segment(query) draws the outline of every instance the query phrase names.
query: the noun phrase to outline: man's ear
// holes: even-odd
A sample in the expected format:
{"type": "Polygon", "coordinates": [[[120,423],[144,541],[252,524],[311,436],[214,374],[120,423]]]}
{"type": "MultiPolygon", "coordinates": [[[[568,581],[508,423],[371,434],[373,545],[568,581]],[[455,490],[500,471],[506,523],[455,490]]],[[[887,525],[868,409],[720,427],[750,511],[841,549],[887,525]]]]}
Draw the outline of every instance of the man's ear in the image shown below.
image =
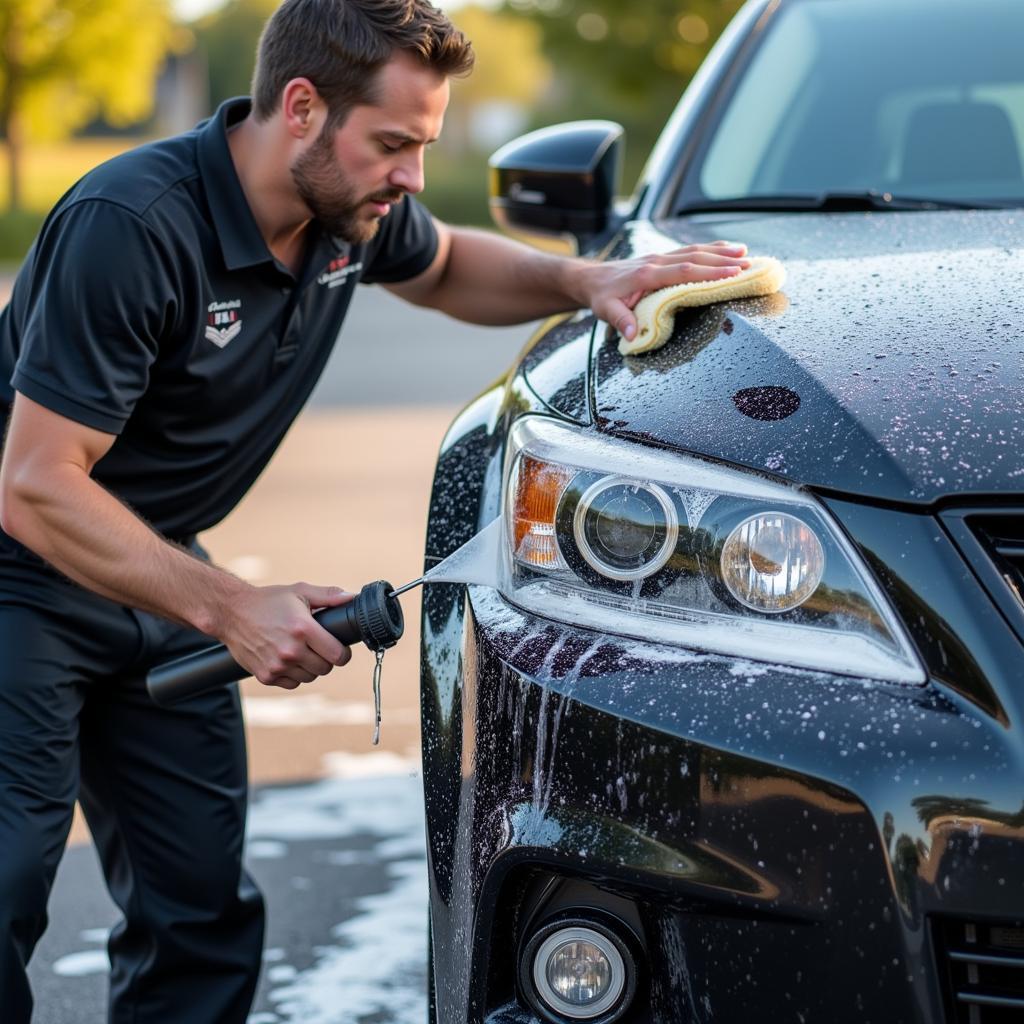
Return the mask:
{"type": "Polygon", "coordinates": [[[309,79],[301,77],[290,80],[283,89],[281,107],[283,119],[289,133],[295,138],[318,137],[327,110],[316,88],[309,79]]]}

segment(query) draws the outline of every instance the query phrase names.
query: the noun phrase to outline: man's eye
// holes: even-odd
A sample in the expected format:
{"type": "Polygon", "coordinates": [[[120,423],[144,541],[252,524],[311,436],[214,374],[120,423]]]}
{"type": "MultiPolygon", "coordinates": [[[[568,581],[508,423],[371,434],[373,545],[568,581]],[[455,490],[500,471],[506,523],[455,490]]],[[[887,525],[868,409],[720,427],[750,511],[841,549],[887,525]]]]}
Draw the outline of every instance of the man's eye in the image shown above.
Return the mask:
{"type": "Polygon", "coordinates": [[[400,151],[402,145],[394,145],[381,141],[380,143],[382,150],[388,153],[396,153],[400,151]]]}

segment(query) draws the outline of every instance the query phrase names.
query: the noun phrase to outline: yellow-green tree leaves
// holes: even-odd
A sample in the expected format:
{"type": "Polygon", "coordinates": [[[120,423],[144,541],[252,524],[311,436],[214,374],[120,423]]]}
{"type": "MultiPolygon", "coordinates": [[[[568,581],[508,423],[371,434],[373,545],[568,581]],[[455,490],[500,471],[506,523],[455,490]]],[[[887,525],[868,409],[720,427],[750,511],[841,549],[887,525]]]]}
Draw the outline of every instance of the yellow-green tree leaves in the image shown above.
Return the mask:
{"type": "Polygon", "coordinates": [[[610,117],[623,122],[629,131],[631,146],[646,151],[698,66],[721,31],[743,2],[739,0],[504,0],[504,9],[526,18],[543,29],[544,51],[558,70],[559,84],[551,93],[550,113],[575,117],[610,117]]]}
{"type": "Polygon", "coordinates": [[[205,53],[209,74],[210,101],[215,105],[230,97],[248,94],[255,61],[256,48],[264,24],[279,4],[279,0],[230,0],[221,7],[217,8],[194,24],[194,28],[200,49],[205,53]]]}
{"type": "Polygon", "coordinates": [[[0,0],[0,132],[8,149],[9,207],[16,210],[20,200],[19,156],[21,146],[31,141],[62,138],[101,114],[113,125],[130,124],[146,117],[152,110],[156,77],[169,50],[187,48],[191,37],[173,23],[168,0],[0,0]]]}
{"type": "Polygon", "coordinates": [[[532,104],[550,87],[552,67],[542,53],[542,34],[540,26],[521,19],[501,15],[474,5],[452,9],[448,14],[456,25],[470,40],[477,55],[473,74],[456,88],[472,103],[497,101],[532,104]]]}
{"type": "Polygon", "coordinates": [[[508,137],[509,129],[516,132],[528,121],[531,109],[550,87],[553,77],[552,67],[542,52],[542,34],[539,26],[523,19],[499,14],[475,5],[456,8],[448,12],[453,22],[471,41],[476,57],[473,73],[463,80],[453,82],[451,107],[446,118],[443,146],[450,150],[463,151],[483,146],[491,148],[508,137]],[[501,120],[492,126],[493,131],[481,133],[481,121],[501,120]]]}

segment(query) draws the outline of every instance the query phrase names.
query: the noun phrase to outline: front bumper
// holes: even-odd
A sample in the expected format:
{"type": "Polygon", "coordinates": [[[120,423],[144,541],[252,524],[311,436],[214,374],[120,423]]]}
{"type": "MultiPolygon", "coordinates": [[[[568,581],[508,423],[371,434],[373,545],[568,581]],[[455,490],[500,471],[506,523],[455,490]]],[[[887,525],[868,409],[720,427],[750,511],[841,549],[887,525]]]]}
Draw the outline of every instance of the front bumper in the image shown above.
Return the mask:
{"type": "Polygon", "coordinates": [[[487,588],[426,587],[424,627],[424,763],[430,857],[436,1010],[439,1021],[529,1021],[516,982],[516,956],[523,937],[546,913],[535,897],[537,878],[575,879],[591,890],[586,899],[629,908],[644,949],[643,976],[628,1021],[934,1022],[958,1019],[946,949],[961,922],[1002,922],[1012,929],[1024,916],[1020,735],[947,686],[899,687],[689,653],[670,647],[617,640],[521,614],[487,588]]]}

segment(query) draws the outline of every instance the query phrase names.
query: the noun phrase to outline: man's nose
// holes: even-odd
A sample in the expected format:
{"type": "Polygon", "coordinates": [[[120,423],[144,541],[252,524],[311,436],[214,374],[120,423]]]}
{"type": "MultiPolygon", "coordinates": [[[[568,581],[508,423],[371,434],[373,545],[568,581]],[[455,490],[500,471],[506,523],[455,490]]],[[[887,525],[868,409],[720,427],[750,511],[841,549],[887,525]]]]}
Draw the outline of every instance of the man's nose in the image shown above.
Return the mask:
{"type": "Polygon", "coordinates": [[[425,184],[425,178],[422,153],[411,153],[410,155],[392,170],[390,177],[391,184],[407,193],[416,194],[423,191],[425,184]]]}

